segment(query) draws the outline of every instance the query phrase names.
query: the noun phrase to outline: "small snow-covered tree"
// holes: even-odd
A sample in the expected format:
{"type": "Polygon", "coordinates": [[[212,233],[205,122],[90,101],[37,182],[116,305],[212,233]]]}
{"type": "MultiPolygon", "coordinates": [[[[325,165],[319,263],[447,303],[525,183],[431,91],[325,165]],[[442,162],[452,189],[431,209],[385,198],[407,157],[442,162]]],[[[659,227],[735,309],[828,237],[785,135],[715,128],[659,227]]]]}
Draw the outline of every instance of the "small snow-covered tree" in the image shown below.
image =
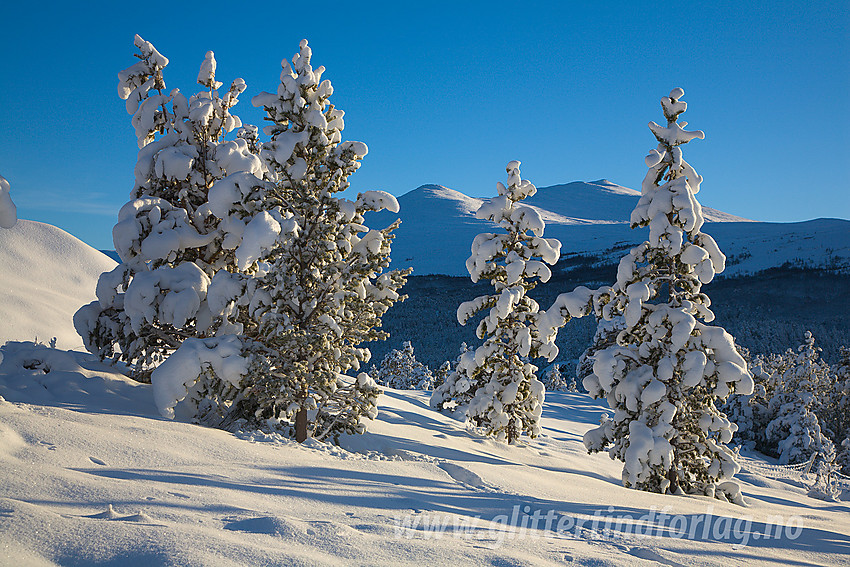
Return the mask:
{"type": "Polygon", "coordinates": [[[416,360],[413,347],[410,341],[405,341],[400,350],[394,349],[387,354],[377,368],[373,367],[369,374],[379,385],[397,389],[410,389],[433,390],[434,386],[434,377],[428,367],[416,360]]]}
{"type": "Polygon", "coordinates": [[[507,166],[507,185],[498,182],[498,196],[483,204],[476,213],[476,218],[489,220],[504,230],[502,234],[480,233],[472,243],[472,253],[466,264],[473,282],[488,278],[494,287],[494,293],[461,304],[457,314],[459,323],[465,324],[478,313],[485,313],[476,330],[477,336],[485,342],[474,351],[463,355],[457,368],[434,393],[431,399],[432,406],[442,409],[457,405],[466,405],[466,415],[470,422],[498,439],[513,443],[524,433],[533,438],[539,434],[539,420],[544,399],[544,386],[535,376],[536,368],[529,360],[542,355],[551,355],[551,345],[540,337],[537,330],[539,307],[527,294],[539,281],[546,282],[552,274],[546,264],[553,264],[559,259],[560,241],[543,238],[544,224],[538,213],[529,207],[518,205],[519,201],[537,192],[534,185],[520,177],[520,162],[512,161],[507,166]]]}
{"type": "Polygon", "coordinates": [[[840,466],[844,474],[850,474],[850,437],[846,437],[840,444],[840,448],[837,453],[836,460],[837,465],[840,466]]]}
{"type": "Polygon", "coordinates": [[[0,176],[0,228],[10,229],[17,223],[17,209],[10,196],[10,183],[4,177],[0,176]]]}
{"type": "Polygon", "coordinates": [[[547,391],[578,392],[578,388],[574,376],[566,377],[559,364],[555,364],[547,370],[541,381],[542,381],[547,391]]]}
{"type": "Polygon", "coordinates": [[[626,486],[654,492],[682,492],[724,496],[740,502],[740,490],[728,480],[740,469],[727,446],[736,428],[714,405],[732,392],[751,393],[753,380],[730,335],[722,328],[705,325],[714,318],[701,287],[724,268],[725,258],[712,238],[701,231],[704,220],[696,196],[703,178],[682,158],[682,144],[705,136],[699,131],[686,131],[678,119],[687,106],[678,87],[660,101],[667,125],[648,124],[659,144],[645,159],[649,170],[642,186],[642,195],[631,217],[632,227],[649,227],[649,240],[632,249],[620,262],[615,286],[591,292],[580,289],[558,298],[547,316],[555,323],[559,312],[565,319],[592,311],[607,327],[607,333],[598,336],[597,350],[592,354],[593,372],[582,383],[593,397],[606,398],[615,415],[585,435],[584,442],[590,452],[608,450],[610,457],[624,461],[623,480],[626,486]]]}
{"type": "Polygon", "coordinates": [[[118,95],[125,100],[137,138],[139,150],[131,199],[120,211],[113,232],[114,246],[122,262],[113,270],[99,276],[96,301],[80,309],[74,317],[75,326],[88,350],[104,358],[113,357],[133,365],[137,378],[147,381],[151,371],[189,338],[212,336],[229,330],[207,295],[216,272],[256,271],[261,248],[270,248],[297,228],[282,208],[282,202],[268,195],[267,171],[255,148],[256,128],[243,125],[231,111],[246,86],[242,79],[236,79],[225,93],[220,91],[213,52],[207,52],[197,79],[203,90],[188,98],[176,89],[167,92],[163,72],[169,61],[137,34],[138,63],[119,73],[118,95]],[[225,140],[225,136],[238,128],[235,139],[225,140]]]}
{"type": "Polygon", "coordinates": [[[782,358],[783,365],[776,368],[772,376],[774,392],[768,403],[768,409],[771,420],[765,428],[766,441],[774,450],[780,464],[799,463],[806,461],[816,452],[827,462],[833,462],[835,455],[835,446],[823,431],[818,415],[827,399],[832,377],[828,365],[821,359],[811,332],[806,332],[804,341],[795,352],[789,350],[782,358]]]}

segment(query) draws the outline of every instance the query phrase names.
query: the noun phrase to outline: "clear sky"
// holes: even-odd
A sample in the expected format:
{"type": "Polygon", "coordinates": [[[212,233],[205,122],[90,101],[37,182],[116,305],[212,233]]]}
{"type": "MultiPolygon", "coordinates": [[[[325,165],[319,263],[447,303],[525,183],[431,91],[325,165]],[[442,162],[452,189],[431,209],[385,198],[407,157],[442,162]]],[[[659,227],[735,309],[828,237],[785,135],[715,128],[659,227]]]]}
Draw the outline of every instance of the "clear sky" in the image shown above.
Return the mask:
{"type": "Polygon", "coordinates": [[[846,0],[809,2],[760,2],[446,2],[362,2],[185,3],[9,2],[3,9],[4,29],[0,37],[0,173],[10,181],[20,217],[55,224],[100,249],[112,249],[111,228],[121,205],[129,199],[137,148],[129,116],[117,94],[117,73],[135,62],[134,33],[153,43],[171,62],[164,72],[167,86],[190,94],[206,50],[215,51],[220,81],[243,77],[249,86],[235,112],[247,123],[261,123],[262,113],[250,105],[251,95],[277,88],[281,59],[293,56],[302,37],[311,42],[314,66],[324,65],[335,89],[333,104],[346,111],[344,139],[366,141],[371,151],[351,180],[353,190],[383,189],[399,196],[427,182],[444,185],[476,197],[493,195],[508,160],[521,159],[523,176],[539,186],[604,178],[638,190],[645,171],[643,156],[656,144],[645,123],[663,120],[658,100],[676,86],[684,88],[689,109],[683,118],[707,136],[686,146],[685,157],[705,179],[699,198],[704,205],[760,221],[797,221],[820,217],[850,218],[850,6],[846,0]]]}

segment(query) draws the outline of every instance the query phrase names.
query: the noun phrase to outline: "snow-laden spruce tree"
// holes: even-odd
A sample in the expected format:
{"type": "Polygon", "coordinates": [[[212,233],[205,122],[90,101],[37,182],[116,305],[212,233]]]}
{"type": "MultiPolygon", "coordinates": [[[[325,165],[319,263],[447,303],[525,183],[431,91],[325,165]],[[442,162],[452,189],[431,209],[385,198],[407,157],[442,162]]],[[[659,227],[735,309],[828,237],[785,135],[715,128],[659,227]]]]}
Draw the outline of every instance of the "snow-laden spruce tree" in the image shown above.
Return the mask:
{"type": "Polygon", "coordinates": [[[373,367],[370,372],[370,376],[380,385],[396,389],[411,389],[434,390],[434,377],[428,367],[416,360],[413,347],[410,341],[405,341],[400,349],[393,349],[386,355],[377,368],[373,367]]]}
{"type": "Polygon", "coordinates": [[[263,107],[270,123],[264,130],[272,139],[262,145],[260,155],[274,186],[272,192],[299,229],[284,244],[273,248],[265,258],[265,272],[260,278],[228,274],[231,293],[227,306],[250,327],[244,349],[250,354],[254,368],[243,378],[243,392],[230,411],[252,420],[272,418],[289,424],[297,440],[336,437],[342,432],[362,432],[361,416],[374,417],[379,389],[365,372],[355,378],[344,375],[349,370],[357,371],[372,356],[363,343],[388,337],[380,328],[382,316],[396,300],[410,270],[384,271],[389,266],[392,232],[399,223],[378,231],[366,228],[363,214],[385,208],[398,213],[396,198],[382,191],[367,191],[352,201],[335,195],[349,188],[349,176],[357,170],[368,149],[363,142],[342,141],[343,112],[329,102],[333,91],[330,81],[321,79],[324,67],[313,69],[306,39],[290,63],[284,59],[278,91],[254,96],[253,105],[263,107]]]}
{"type": "Polygon", "coordinates": [[[542,355],[549,356],[551,344],[541,339],[537,331],[539,307],[527,294],[539,281],[547,282],[552,273],[546,264],[554,264],[559,259],[560,241],[543,238],[544,224],[537,211],[517,203],[536,192],[534,185],[520,177],[519,160],[507,164],[507,184],[497,183],[498,196],[483,204],[476,213],[476,218],[489,220],[503,229],[504,233],[481,233],[474,239],[466,266],[474,283],[484,278],[491,281],[495,292],[461,304],[456,315],[462,326],[478,313],[485,313],[477,328],[476,335],[485,342],[474,351],[463,354],[457,368],[434,393],[431,399],[432,406],[442,409],[466,405],[466,414],[469,421],[497,439],[513,443],[524,433],[534,438],[540,433],[539,420],[544,399],[544,386],[535,376],[536,368],[529,360],[542,355]]]}
{"type": "Polygon", "coordinates": [[[829,401],[829,391],[833,384],[833,377],[828,366],[821,358],[811,332],[806,332],[803,344],[799,346],[796,352],[789,350],[781,358],[782,364],[775,368],[771,378],[774,392],[768,403],[768,411],[771,418],[765,429],[766,441],[778,457],[779,464],[804,463],[817,452],[824,461],[831,462],[835,459],[835,446],[823,430],[818,416],[829,401]]]}
{"type": "Polygon", "coordinates": [[[660,100],[667,125],[648,124],[659,144],[645,159],[649,170],[642,185],[642,195],[631,217],[632,227],[649,227],[649,239],[631,250],[620,262],[615,286],[591,293],[581,289],[558,299],[548,315],[554,320],[558,311],[566,318],[592,310],[608,329],[616,329],[615,342],[601,340],[593,358],[593,372],[582,381],[591,396],[606,398],[615,415],[585,435],[584,442],[590,452],[608,450],[610,457],[624,461],[623,481],[626,486],[659,493],[678,492],[715,495],[740,501],[740,490],[728,480],[740,469],[727,445],[736,428],[714,405],[732,392],[751,393],[754,382],[730,335],[722,328],[705,325],[714,318],[701,287],[724,268],[725,258],[712,238],[701,231],[704,220],[696,196],[702,179],[682,157],[682,144],[705,136],[699,131],[686,131],[677,118],[687,109],[679,87],[660,100]]]}
{"type": "Polygon", "coordinates": [[[167,92],[163,72],[169,61],[137,34],[138,63],[119,73],[118,95],[125,101],[140,148],[135,169],[135,181],[130,201],[121,208],[113,233],[114,246],[122,261],[115,269],[100,276],[97,287],[97,301],[81,308],[74,317],[75,326],[88,350],[104,358],[114,357],[134,366],[136,377],[145,381],[152,371],[188,338],[212,336],[229,329],[220,327],[221,319],[207,296],[212,279],[218,271],[254,271],[262,251],[287,238],[296,228],[279,199],[269,198],[266,169],[256,150],[256,127],[243,127],[231,110],[246,87],[243,79],[236,79],[225,93],[218,90],[223,85],[216,80],[216,62],[212,52],[207,52],[197,79],[203,90],[188,98],[176,89],[167,92]],[[232,194],[236,194],[227,214],[217,213],[216,206],[232,194]],[[224,137],[238,128],[238,132],[232,141],[224,137]]]}
{"type": "Polygon", "coordinates": [[[17,209],[10,196],[10,184],[4,177],[0,176],[0,228],[10,229],[17,223],[17,209]]]}

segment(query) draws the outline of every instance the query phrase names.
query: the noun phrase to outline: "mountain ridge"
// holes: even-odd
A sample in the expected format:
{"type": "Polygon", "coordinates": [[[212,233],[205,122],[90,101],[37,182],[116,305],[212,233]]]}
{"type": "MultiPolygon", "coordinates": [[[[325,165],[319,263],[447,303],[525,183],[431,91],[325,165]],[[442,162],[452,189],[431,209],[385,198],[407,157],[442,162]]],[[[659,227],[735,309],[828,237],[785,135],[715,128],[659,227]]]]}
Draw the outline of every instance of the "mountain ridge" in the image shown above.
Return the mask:
{"type": "MultiPolygon", "coordinates": [[[[469,196],[459,191],[438,184],[425,184],[398,197],[400,211],[397,215],[386,211],[367,214],[366,222],[370,227],[381,228],[400,218],[402,223],[395,233],[392,267],[412,267],[417,275],[437,274],[466,277],[465,259],[469,256],[471,242],[478,233],[499,230],[492,222],[475,218],[475,211],[487,199],[469,196]]],[[[839,219],[818,219],[793,223],[776,223],[755,221],[704,206],[703,211],[707,224],[703,231],[713,236],[729,259],[726,275],[743,275],[785,265],[813,267],[831,267],[850,271],[850,221],[839,219]]],[[[545,236],[557,238],[562,244],[562,255],[580,255],[598,257],[601,263],[616,263],[626,249],[645,240],[648,229],[630,229],[629,218],[640,196],[638,191],[602,179],[592,182],[575,182],[538,188],[537,193],[521,203],[538,211],[546,224],[545,236]]]]}

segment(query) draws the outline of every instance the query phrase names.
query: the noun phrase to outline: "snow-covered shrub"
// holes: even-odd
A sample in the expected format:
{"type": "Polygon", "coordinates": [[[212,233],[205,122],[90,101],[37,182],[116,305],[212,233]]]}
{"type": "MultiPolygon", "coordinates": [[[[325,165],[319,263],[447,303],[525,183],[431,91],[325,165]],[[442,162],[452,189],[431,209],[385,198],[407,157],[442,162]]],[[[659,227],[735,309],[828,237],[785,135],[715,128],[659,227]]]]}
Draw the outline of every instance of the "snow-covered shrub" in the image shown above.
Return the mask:
{"type": "Polygon", "coordinates": [[[17,223],[17,209],[10,196],[10,184],[4,177],[0,176],[0,228],[11,228],[17,223]]]}
{"type": "Polygon", "coordinates": [[[139,62],[119,74],[118,95],[125,100],[140,150],[135,169],[135,181],[130,201],[121,208],[113,233],[114,246],[122,262],[113,271],[102,274],[96,288],[98,300],[78,310],[73,321],[88,350],[103,358],[112,357],[133,365],[137,378],[143,380],[187,339],[241,331],[228,322],[228,313],[222,311],[220,287],[212,285],[217,273],[254,273],[262,269],[259,252],[284,242],[297,228],[280,200],[271,195],[268,172],[253,143],[257,128],[243,125],[231,111],[246,86],[242,79],[235,79],[226,92],[220,92],[221,83],[216,80],[216,62],[212,52],[207,52],[197,79],[203,90],[188,98],[176,89],[167,91],[163,74],[168,61],[153,45],[136,35],[139,62]],[[232,140],[225,140],[225,136],[236,131],[232,140]]]}
{"type": "Polygon", "coordinates": [[[818,416],[828,398],[828,391],[831,386],[831,373],[829,367],[821,358],[813,336],[807,331],[803,344],[799,346],[796,352],[788,350],[781,358],[782,364],[775,369],[771,376],[773,391],[768,403],[768,411],[771,419],[765,429],[765,437],[768,445],[778,457],[779,464],[805,463],[814,453],[819,453],[821,458],[831,463],[835,456],[835,446],[822,429],[818,416]]]}
{"type": "Polygon", "coordinates": [[[457,313],[458,322],[463,325],[478,313],[485,313],[476,330],[477,336],[485,342],[475,350],[462,356],[457,368],[434,393],[431,399],[432,406],[442,409],[466,405],[467,420],[499,439],[512,444],[524,433],[533,438],[540,433],[539,423],[544,397],[544,386],[535,376],[536,368],[529,360],[542,355],[551,355],[551,345],[545,336],[542,340],[537,330],[539,313],[538,304],[526,295],[539,281],[547,282],[552,274],[546,264],[554,264],[559,258],[560,244],[557,240],[543,238],[544,222],[535,210],[516,203],[537,191],[534,185],[520,177],[520,162],[512,161],[507,166],[507,185],[498,182],[498,196],[483,204],[476,213],[476,218],[489,220],[503,229],[504,233],[481,233],[474,239],[466,265],[473,282],[488,278],[494,287],[494,293],[461,304],[457,313]]]}
{"type": "Polygon", "coordinates": [[[732,392],[751,393],[754,382],[730,335],[723,329],[704,324],[713,320],[709,299],[700,289],[724,268],[725,258],[712,238],[701,231],[704,219],[696,197],[702,179],[682,157],[682,144],[705,136],[699,131],[685,131],[677,118],[687,109],[679,87],[661,100],[667,126],[648,124],[659,144],[645,159],[649,170],[642,185],[642,195],[631,216],[632,227],[649,227],[649,239],[631,250],[620,262],[615,286],[591,292],[581,290],[559,297],[548,316],[554,321],[557,312],[569,316],[583,315],[591,308],[606,330],[597,336],[592,373],[584,378],[583,385],[593,397],[606,398],[614,413],[613,419],[586,433],[585,444],[590,452],[607,450],[610,456],[624,462],[623,481],[626,486],[654,492],[681,492],[713,495],[741,502],[740,491],[729,479],[740,469],[728,445],[736,428],[714,405],[732,392]]]}
{"type": "Polygon", "coordinates": [[[373,367],[370,374],[378,385],[398,389],[409,389],[434,390],[434,377],[429,368],[415,359],[413,345],[407,340],[402,346],[402,350],[394,349],[387,354],[377,368],[373,367]]]}
{"type": "Polygon", "coordinates": [[[815,479],[808,491],[808,496],[821,500],[835,502],[839,501],[841,491],[835,482],[835,475],[838,471],[838,466],[832,462],[821,461],[818,466],[815,479]]]}

